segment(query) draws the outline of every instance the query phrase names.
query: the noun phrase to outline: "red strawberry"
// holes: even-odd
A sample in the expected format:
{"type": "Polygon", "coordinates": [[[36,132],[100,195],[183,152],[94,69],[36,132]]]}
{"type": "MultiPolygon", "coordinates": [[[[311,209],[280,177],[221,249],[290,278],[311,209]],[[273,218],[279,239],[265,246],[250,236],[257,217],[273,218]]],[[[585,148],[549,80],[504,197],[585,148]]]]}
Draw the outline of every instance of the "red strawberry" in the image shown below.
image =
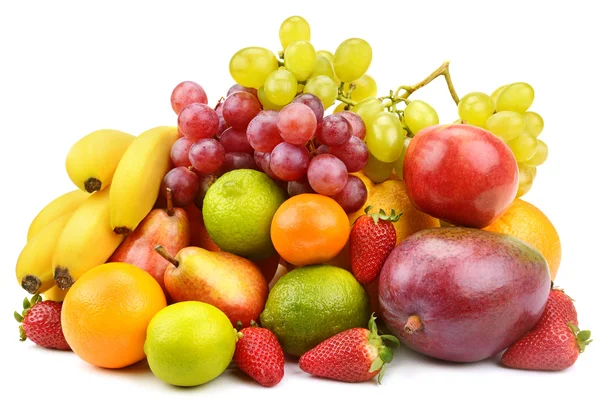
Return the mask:
{"type": "Polygon", "coordinates": [[[394,248],[396,244],[396,233],[392,222],[397,222],[401,215],[392,210],[388,217],[382,209],[378,213],[368,214],[372,207],[370,206],[365,209],[366,215],[359,217],[355,222],[350,235],[350,252],[352,272],[358,281],[363,284],[367,284],[376,279],[385,261],[390,253],[394,248]]]}
{"type": "Polygon", "coordinates": [[[274,386],[280,382],[284,375],[284,356],[283,351],[275,335],[268,329],[257,327],[248,327],[240,331],[241,337],[237,343],[233,359],[241,370],[263,386],[270,387],[274,386]]]}
{"type": "Polygon", "coordinates": [[[560,289],[552,289],[542,316],[533,329],[522,338],[508,348],[502,357],[502,363],[506,366],[513,368],[533,370],[547,370],[554,371],[566,369],[573,365],[580,354],[590,342],[591,331],[580,331],[577,325],[577,315],[571,299],[560,289]]]}
{"type": "Polygon", "coordinates": [[[326,340],[304,354],[299,361],[299,367],[304,371],[312,375],[347,382],[359,382],[368,381],[378,374],[378,382],[381,383],[385,370],[385,365],[393,359],[393,350],[383,344],[383,339],[388,340],[395,345],[399,345],[398,339],[390,335],[379,335],[377,329],[374,315],[369,322],[369,329],[355,328],[344,331],[326,340]]]}
{"type": "Polygon", "coordinates": [[[24,311],[20,314],[16,312],[14,314],[16,320],[23,325],[19,326],[20,334],[20,340],[24,341],[28,338],[36,344],[43,347],[64,350],[70,350],[70,345],[66,342],[61,325],[61,316],[62,304],[54,301],[41,301],[41,296],[38,294],[32,297],[31,301],[26,298],[23,302],[24,311]]]}

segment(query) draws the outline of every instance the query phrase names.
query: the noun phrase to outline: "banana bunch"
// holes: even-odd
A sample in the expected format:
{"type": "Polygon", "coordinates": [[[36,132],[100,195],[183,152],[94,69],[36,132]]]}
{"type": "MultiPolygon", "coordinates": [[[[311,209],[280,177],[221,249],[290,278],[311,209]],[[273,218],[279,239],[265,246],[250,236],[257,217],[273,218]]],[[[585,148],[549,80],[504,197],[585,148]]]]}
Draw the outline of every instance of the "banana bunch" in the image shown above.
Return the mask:
{"type": "Polygon", "coordinates": [[[158,197],[162,180],[170,167],[170,149],[178,137],[178,131],[176,127],[157,127],[144,132],[129,146],[122,158],[115,172],[110,190],[110,225],[115,232],[126,235],[134,230],[152,209],[158,197]]]}
{"type": "Polygon", "coordinates": [[[69,176],[73,183],[82,190],[91,193],[104,189],[110,185],[117,167],[124,153],[136,137],[116,130],[110,130],[106,129],[92,132],[84,137],[74,144],[67,155],[66,164],[66,169],[69,176]]]}
{"type": "Polygon", "coordinates": [[[83,201],[89,197],[89,194],[80,190],[76,190],[60,196],[51,202],[39,212],[30,225],[27,235],[28,242],[44,228],[53,221],[64,214],[71,213],[76,210],[83,201]]]}

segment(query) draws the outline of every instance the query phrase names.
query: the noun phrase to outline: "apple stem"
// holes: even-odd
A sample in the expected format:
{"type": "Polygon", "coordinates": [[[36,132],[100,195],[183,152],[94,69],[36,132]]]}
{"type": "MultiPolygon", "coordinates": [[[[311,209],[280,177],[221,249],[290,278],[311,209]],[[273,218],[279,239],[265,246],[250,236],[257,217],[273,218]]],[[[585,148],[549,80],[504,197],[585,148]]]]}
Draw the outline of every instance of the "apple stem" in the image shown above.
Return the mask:
{"type": "Polygon", "coordinates": [[[173,192],[171,188],[167,187],[166,190],[166,195],[167,207],[166,211],[168,216],[172,216],[174,215],[173,198],[173,192]]]}
{"type": "Polygon", "coordinates": [[[423,328],[422,323],[420,319],[417,315],[411,315],[408,319],[403,330],[407,333],[412,335],[415,332],[423,328]]]}
{"type": "Polygon", "coordinates": [[[176,267],[180,266],[179,265],[179,261],[175,259],[172,255],[168,253],[164,247],[160,245],[156,245],[154,248],[155,251],[165,259],[175,266],[176,267]]]}

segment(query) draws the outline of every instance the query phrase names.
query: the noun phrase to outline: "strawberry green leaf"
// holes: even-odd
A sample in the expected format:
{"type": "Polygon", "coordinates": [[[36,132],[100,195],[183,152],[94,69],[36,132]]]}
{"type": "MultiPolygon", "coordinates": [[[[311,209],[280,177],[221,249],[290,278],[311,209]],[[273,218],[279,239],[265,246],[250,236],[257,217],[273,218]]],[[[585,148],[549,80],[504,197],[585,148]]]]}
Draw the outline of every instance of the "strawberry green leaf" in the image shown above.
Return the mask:
{"type": "Polygon", "coordinates": [[[396,347],[400,346],[400,342],[395,336],[385,334],[387,335],[381,335],[381,338],[390,342],[395,347],[396,347]]]}
{"type": "Polygon", "coordinates": [[[580,341],[584,341],[584,342],[590,339],[591,335],[591,331],[589,330],[583,330],[585,331],[580,331],[577,335],[577,339],[580,341]]]}
{"type": "Polygon", "coordinates": [[[391,348],[387,347],[383,347],[380,351],[379,353],[379,357],[386,363],[390,363],[392,361],[393,357],[393,352],[391,348]]]}
{"type": "Polygon", "coordinates": [[[378,379],[377,380],[378,384],[381,384],[386,370],[386,364],[384,364],[381,369],[378,375],[378,379]]]}
{"type": "Polygon", "coordinates": [[[22,305],[24,309],[29,309],[31,306],[31,304],[28,298],[26,297],[23,301],[22,305]]]}
{"type": "Polygon", "coordinates": [[[372,372],[377,371],[381,369],[385,363],[382,358],[378,357],[372,362],[369,372],[372,372]]]}
{"type": "Polygon", "coordinates": [[[27,338],[26,334],[21,324],[19,327],[20,342],[21,341],[25,341],[27,338]]]}
{"type": "Polygon", "coordinates": [[[14,317],[15,319],[18,323],[22,323],[24,319],[23,316],[15,311],[14,313],[14,317]]]}
{"type": "Polygon", "coordinates": [[[41,295],[38,293],[34,295],[31,300],[31,306],[32,306],[38,303],[42,300],[41,295]]]}
{"type": "Polygon", "coordinates": [[[365,214],[367,214],[371,211],[373,207],[369,205],[370,206],[367,206],[364,210],[365,214]]]}

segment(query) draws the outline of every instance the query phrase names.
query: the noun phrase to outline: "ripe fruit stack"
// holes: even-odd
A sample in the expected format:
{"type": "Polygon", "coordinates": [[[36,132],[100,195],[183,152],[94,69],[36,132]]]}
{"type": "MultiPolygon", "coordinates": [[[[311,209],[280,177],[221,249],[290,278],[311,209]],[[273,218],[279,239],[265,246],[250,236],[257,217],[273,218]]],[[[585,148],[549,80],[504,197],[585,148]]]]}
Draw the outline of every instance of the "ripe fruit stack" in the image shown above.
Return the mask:
{"type": "Polygon", "coordinates": [[[276,53],[261,47],[244,47],[231,57],[228,70],[235,83],[213,104],[200,84],[187,80],[176,85],[170,98],[177,126],[158,126],[136,135],[105,129],[90,133],[75,143],[67,154],[66,171],[77,189],[57,197],[39,212],[29,227],[27,241],[15,265],[18,284],[33,296],[14,317],[20,324],[20,337],[49,348],[71,350],[88,363],[107,368],[122,368],[146,358],[153,375],[174,386],[195,386],[209,382],[225,372],[232,363],[263,387],[276,386],[284,377],[285,355],[298,358],[299,368],[312,375],[348,382],[363,382],[382,375],[394,352],[384,344],[398,342],[434,358],[463,362],[482,360],[508,349],[502,358],[506,366],[524,369],[556,370],[571,367],[590,340],[590,331],[580,330],[573,305],[563,292],[550,289],[560,263],[560,239],[550,220],[532,205],[517,198],[530,191],[537,167],[547,160],[547,146],[538,137],[544,127],[542,117],[529,110],[535,96],[532,87],[522,81],[501,87],[490,96],[477,92],[458,97],[446,62],[414,85],[402,85],[379,98],[376,80],[367,73],[373,58],[371,44],[360,38],[345,39],[334,52],[314,49],[308,22],[297,15],[284,20],[278,32],[282,50],[276,53]],[[442,75],[458,108],[459,123],[440,125],[439,115],[426,101],[413,99],[414,93],[442,75]],[[396,336],[378,334],[376,314],[396,336]]]}

